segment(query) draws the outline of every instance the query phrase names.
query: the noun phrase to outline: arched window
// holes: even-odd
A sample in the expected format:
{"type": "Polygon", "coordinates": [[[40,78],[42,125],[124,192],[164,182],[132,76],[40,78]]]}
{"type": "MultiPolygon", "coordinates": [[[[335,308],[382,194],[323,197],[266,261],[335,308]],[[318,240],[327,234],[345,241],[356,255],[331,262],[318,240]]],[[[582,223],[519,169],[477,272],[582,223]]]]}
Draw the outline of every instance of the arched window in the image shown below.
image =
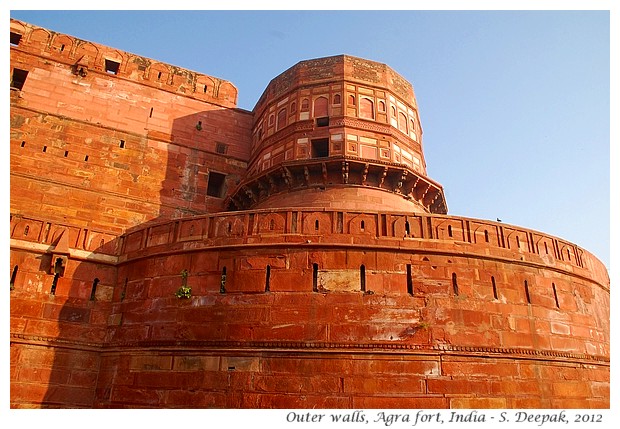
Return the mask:
{"type": "Polygon", "coordinates": [[[374,119],[374,105],[373,101],[365,97],[360,99],[360,103],[359,116],[360,118],[373,119],[374,119]]]}
{"type": "Polygon", "coordinates": [[[294,102],[292,102],[290,106],[290,114],[294,114],[296,111],[296,103],[294,102]]]}
{"type": "Polygon", "coordinates": [[[325,97],[318,97],[314,102],[314,116],[315,118],[319,118],[329,116],[328,113],[328,99],[325,97]]]}
{"type": "Polygon", "coordinates": [[[355,106],[355,96],[353,95],[349,95],[347,101],[348,105],[353,106],[355,106]]]}
{"type": "Polygon", "coordinates": [[[340,105],[341,103],[341,95],[339,94],[335,94],[333,98],[333,104],[336,105],[340,105]]]}
{"type": "Polygon", "coordinates": [[[275,120],[275,117],[272,113],[269,117],[268,125],[271,126],[273,125],[275,120]]]}
{"type": "Polygon", "coordinates": [[[301,110],[304,111],[308,111],[309,109],[309,100],[306,98],[302,100],[301,105],[301,110]]]}
{"type": "Polygon", "coordinates": [[[386,111],[386,105],[384,101],[379,101],[378,106],[378,107],[379,112],[383,112],[382,113],[386,111]]]}
{"type": "Polygon", "coordinates": [[[278,112],[276,129],[279,130],[286,126],[286,109],[284,108],[278,112]]]}
{"type": "Polygon", "coordinates": [[[400,131],[406,134],[407,132],[407,119],[406,115],[402,112],[399,112],[398,119],[398,127],[400,131]]]}

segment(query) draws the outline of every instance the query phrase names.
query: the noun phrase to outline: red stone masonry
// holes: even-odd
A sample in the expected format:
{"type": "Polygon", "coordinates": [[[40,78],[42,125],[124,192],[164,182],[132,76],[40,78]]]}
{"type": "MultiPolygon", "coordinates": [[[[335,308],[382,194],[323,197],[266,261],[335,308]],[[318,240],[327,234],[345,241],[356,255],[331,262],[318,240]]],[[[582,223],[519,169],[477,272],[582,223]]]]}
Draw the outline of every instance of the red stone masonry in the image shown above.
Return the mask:
{"type": "Polygon", "coordinates": [[[441,185],[426,176],[417,106],[411,84],[385,65],[344,55],[300,62],[270,82],[252,113],[236,108],[236,89],[228,82],[11,20],[11,377],[11,408],[148,408],[609,408],[610,282],[605,266],[589,252],[560,238],[509,224],[448,215],[441,185]]]}

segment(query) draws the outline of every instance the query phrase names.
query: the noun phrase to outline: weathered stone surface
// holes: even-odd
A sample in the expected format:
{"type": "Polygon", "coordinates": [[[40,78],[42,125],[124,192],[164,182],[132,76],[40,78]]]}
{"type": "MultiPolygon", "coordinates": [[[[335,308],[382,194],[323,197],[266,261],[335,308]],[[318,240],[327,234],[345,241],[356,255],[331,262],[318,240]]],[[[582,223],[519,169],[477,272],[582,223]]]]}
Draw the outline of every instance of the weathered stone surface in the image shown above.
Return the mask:
{"type": "Polygon", "coordinates": [[[29,72],[22,86],[11,89],[11,312],[11,406],[15,408],[47,407],[364,408],[592,408],[610,406],[609,278],[606,269],[591,253],[557,237],[518,226],[448,215],[441,186],[427,177],[417,106],[411,85],[386,65],[345,55],[303,61],[273,79],[252,112],[236,108],[236,89],[229,82],[12,20],[10,31],[23,36],[11,50],[11,69],[29,72]],[[111,59],[119,64],[117,71],[109,69],[111,59]]]}

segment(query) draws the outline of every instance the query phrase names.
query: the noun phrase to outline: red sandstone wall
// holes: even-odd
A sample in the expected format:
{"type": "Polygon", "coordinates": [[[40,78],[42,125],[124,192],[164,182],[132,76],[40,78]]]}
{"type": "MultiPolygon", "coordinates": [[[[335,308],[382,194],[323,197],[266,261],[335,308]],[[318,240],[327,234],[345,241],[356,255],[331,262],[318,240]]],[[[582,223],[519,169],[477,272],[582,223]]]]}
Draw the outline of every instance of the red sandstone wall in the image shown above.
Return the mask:
{"type": "Polygon", "coordinates": [[[226,82],[13,21],[11,29],[24,35],[19,45],[11,47],[11,67],[29,71],[23,89],[11,91],[11,407],[210,407],[363,408],[504,407],[578,408],[609,407],[609,279],[605,267],[588,252],[558,238],[511,225],[460,217],[350,209],[277,209],[218,214],[225,199],[205,196],[210,171],[229,174],[224,187],[231,190],[247,165],[251,115],[233,108],[237,90],[226,82]],[[185,282],[193,289],[191,299],[180,299],[174,295],[185,282]],[[105,59],[119,61],[117,74],[105,72],[105,59]]]}
{"type": "Polygon", "coordinates": [[[231,188],[244,172],[249,152],[250,113],[235,109],[236,90],[227,82],[170,66],[18,22],[12,21],[12,31],[23,34],[19,44],[11,47],[11,70],[20,69],[29,72],[22,89],[11,91],[11,212],[17,214],[43,216],[51,220],[102,229],[118,235],[130,227],[155,219],[218,211],[222,209],[226,189],[220,198],[206,196],[210,171],[228,175],[224,188],[231,188]],[[105,60],[112,57],[121,64],[117,74],[107,73],[104,68],[105,60]],[[76,64],[88,70],[82,74],[76,72],[76,64]],[[158,79],[159,72],[168,77],[158,79]]]}
{"type": "Polygon", "coordinates": [[[194,218],[130,234],[124,244],[128,259],[120,265],[119,278],[127,279],[111,342],[128,348],[101,362],[110,379],[98,388],[110,393],[99,398],[101,406],[181,406],[189,400],[208,407],[365,407],[369,408],[446,407],[609,407],[609,278],[594,276],[588,268],[601,264],[585,252],[558,239],[508,225],[454,217],[343,212],[340,226],[338,212],[254,212],[237,215],[194,218]],[[188,269],[193,298],[186,300],[173,296],[182,284],[181,271],[188,269]],[[413,293],[408,293],[406,265],[410,265],[413,293]],[[405,219],[409,224],[409,238],[399,238],[405,219]],[[361,291],[360,265],[365,267],[365,291],[361,291]],[[226,267],[225,293],[221,293],[223,268],[226,267]],[[316,287],[313,281],[313,264],[317,264],[316,287]],[[581,257],[568,259],[569,250],[581,257]],[[360,230],[361,219],[370,230],[360,230]],[[524,237],[515,250],[517,235],[524,237]],[[549,256],[541,243],[548,243],[549,256]]]}

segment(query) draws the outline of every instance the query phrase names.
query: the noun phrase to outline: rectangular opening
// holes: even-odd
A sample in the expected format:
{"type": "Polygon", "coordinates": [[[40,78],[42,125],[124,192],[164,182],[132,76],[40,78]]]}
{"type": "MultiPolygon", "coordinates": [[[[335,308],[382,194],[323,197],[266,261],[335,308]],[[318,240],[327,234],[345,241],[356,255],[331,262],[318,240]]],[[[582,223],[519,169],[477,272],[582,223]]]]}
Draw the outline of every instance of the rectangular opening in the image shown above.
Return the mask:
{"type": "Polygon", "coordinates": [[[20,41],[21,41],[22,35],[18,33],[10,32],[10,45],[15,46],[19,45],[20,41]]]}
{"type": "Polygon", "coordinates": [[[209,175],[207,189],[207,195],[213,197],[221,198],[223,193],[224,185],[226,176],[223,174],[214,172],[210,172],[209,175]]]}
{"type": "Polygon", "coordinates": [[[528,304],[531,304],[531,300],[528,283],[526,279],[524,282],[525,292],[526,299],[528,304]]]}
{"type": "Polygon", "coordinates": [[[313,292],[318,292],[318,264],[314,263],[313,266],[313,272],[312,270],[313,275],[312,276],[313,292]]]}
{"type": "Polygon", "coordinates": [[[107,73],[116,75],[117,74],[120,67],[120,63],[112,60],[106,59],[105,60],[105,70],[107,73]]]}
{"type": "Polygon", "coordinates": [[[316,119],[316,123],[317,127],[325,127],[329,126],[329,117],[322,117],[316,119]]]}
{"type": "Polygon", "coordinates": [[[228,147],[225,143],[217,142],[216,143],[216,152],[219,154],[226,154],[227,152],[228,147]]]}
{"type": "Polygon", "coordinates": [[[15,68],[12,75],[11,82],[11,88],[16,88],[14,89],[22,90],[23,87],[25,83],[28,73],[28,71],[23,70],[15,68]]]}
{"type": "Polygon", "coordinates": [[[321,158],[329,156],[329,139],[326,138],[324,139],[313,140],[311,143],[311,158],[321,158]]]}
{"type": "Polygon", "coordinates": [[[412,266],[411,264],[407,264],[406,268],[407,282],[407,293],[410,295],[414,295],[413,281],[412,276],[412,266]]]}

